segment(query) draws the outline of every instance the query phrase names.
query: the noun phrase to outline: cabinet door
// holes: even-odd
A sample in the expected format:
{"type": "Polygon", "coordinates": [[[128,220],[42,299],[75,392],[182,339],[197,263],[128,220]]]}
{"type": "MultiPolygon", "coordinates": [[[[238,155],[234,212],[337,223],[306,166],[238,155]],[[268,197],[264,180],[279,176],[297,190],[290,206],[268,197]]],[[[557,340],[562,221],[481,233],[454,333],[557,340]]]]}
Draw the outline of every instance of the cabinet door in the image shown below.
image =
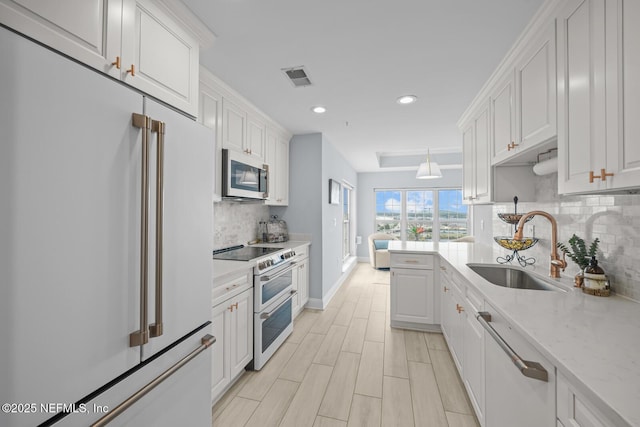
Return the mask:
{"type": "Polygon", "coordinates": [[[253,289],[250,289],[229,300],[234,305],[231,313],[230,356],[230,377],[233,378],[253,359],[253,289]]]}
{"type": "Polygon", "coordinates": [[[309,299],[309,260],[310,259],[306,258],[301,261],[298,270],[298,285],[299,299],[300,305],[303,309],[309,299]]]}
{"type": "Polygon", "coordinates": [[[265,160],[265,124],[258,119],[252,116],[248,116],[247,123],[247,137],[245,149],[249,155],[264,163],[265,160]]]}
{"type": "Polygon", "coordinates": [[[556,44],[555,19],[552,23],[548,26],[539,39],[530,44],[522,57],[517,60],[516,69],[516,82],[518,89],[516,100],[517,112],[518,145],[517,152],[549,140],[557,135],[556,124],[556,44]]]}
{"type": "Polygon", "coordinates": [[[491,202],[491,174],[489,142],[489,104],[486,104],[478,114],[474,120],[475,154],[475,191],[476,203],[486,203],[491,202]]]}
{"type": "Polygon", "coordinates": [[[607,149],[606,166],[598,166],[598,171],[605,167],[607,173],[614,173],[606,180],[607,189],[616,189],[640,186],[640,145],[638,141],[640,134],[640,66],[640,29],[637,24],[640,19],[640,2],[632,0],[606,1],[607,55],[606,60],[607,68],[607,149]]]}
{"type": "Polygon", "coordinates": [[[278,137],[276,145],[277,173],[276,177],[277,181],[276,184],[277,191],[276,200],[279,206],[288,206],[289,182],[289,141],[282,137],[278,137]]]}
{"type": "Polygon", "coordinates": [[[393,269],[391,276],[391,320],[396,321],[417,323],[424,324],[434,324],[434,287],[433,270],[411,269],[393,269]]]}
{"type": "Polygon", "coordinates": [[[442,297],[441,302],[441,327],[453,359],[462,376],[463,371],[462,358],[462,348],[463,342],[461,317],[458,308],[460,305],[461,298],[456,290],[444,274],[441,274],[442,297]]]}
{"type": "Polygon", "coordinates": [[[300,284],[299,286],[300,278],[300,264],[294,267],[292,274],[292,289],[297,292],[292,298],[291,302],[292,306],[292,312],[295,317],[300,309],[300,284]]]}
{"type": "Polygon", "coordinates": [[[475,195],[475,177],[474,179],[475,172],[474,149],[473,124],[470,124],[464,128],[463,135],[463,203],[471,203],[475,195]]]}
{"type": "Polygon", "coordinates": [[[123,0],[122,47],[122,59],[121,80],[149,94],[158,98],[195,117],[198,112],[198,102],[199,45],[197,41],[156,7],[151,0],[123,0]]]}
{"type": "Polygon", "coordinates": [[[497,163],[507,158],[511,153],[510,144],[515,143],[515,122],[514,87],[515,83],[513,71],[510,71],[504,79],[497,85],[495,90],[490,99],[491,105],[491,148],[492,164],[497,163]]]}
{"type": "Polygon", "coordinates": [[[54,2],[33,0],[0,0],[0,22],[71,57],[100,71],[119,78],[119,71],[114,63],[120,55],[121,25],[122,19],[122,0],[67,0],[54,2]]]}
{"type": "Polygon", "coordinates": [[[592,403],[574,392],[573,387],[565,377],[560,373],[558,373],[557,394],[557,415],[558,421],[567,426],[576,427],[600,427],[620,425],[612,420],[609,420],[598,411],[592,403]]]}
{"type": "Polygon", "coordinates": [[[567,3],[558,16],[558,115],[560,119],[558,129],[558,158],[559,164],[558,185],[560,194],[593,191],[599,191],[606,184],[599,179],[590,182],[589,173],[604,167],[604,160],[606,156],[605,95],[605,67],[604,0],[572,0],[567,3]]]}
{"type": "Polygon", "coordinates": [[[226,302],[212,308],[211,325],[211,334],[216,338],[216,342],[211,346],[212,364],[212,368],[211,393],[212,401],[215,401],[230,382],[230,361],[229,357],[230,335],[231,330],[230,325],[231,314],[229,304],[226,302]]]}
{"type": "Polygon", "coordinates": [[[225,97],[222,104],[223,108],[222,137],[222,144],[223,148],[235,150],[239,152],[244,152],[245,148],[246,130],[246,125],[247,115],[246,111],[225,97]]]}
{"type": "Polygon", "coordinates": [[[476,311],[468,300],[465,300],[465,311],[460,315],[463,319],[463,359],[462,363],[464,367],[464,382],[470,399],[481,425],[483,424],[484,408],[484,386],[485,382],[484,373],[484,332],[482,327],[475,318],[476,311]]]}
{"type": "Polygon", "coordinates": [[[221,139],[222,127],[222,95],[205,84],[201,83],[200,88],[199,102],[200,106],[199,110],[198,119],[202,124],[214,130],[215,139],[214,144],[214,157],[212,160],[214,164],[213,172],[214,174],[214,201],[220,201],[222,192],[222,178],[221,174],[222,166],[222,143],[221,139]]]}

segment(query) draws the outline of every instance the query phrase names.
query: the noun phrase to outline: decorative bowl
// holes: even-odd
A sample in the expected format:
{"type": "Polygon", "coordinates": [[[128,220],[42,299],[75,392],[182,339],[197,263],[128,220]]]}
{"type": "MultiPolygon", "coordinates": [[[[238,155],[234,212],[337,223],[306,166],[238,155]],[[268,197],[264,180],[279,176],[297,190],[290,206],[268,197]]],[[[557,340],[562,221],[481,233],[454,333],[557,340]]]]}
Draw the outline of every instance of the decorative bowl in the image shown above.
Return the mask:
{"type": "Polygon", "coordinates": [[[497,236],[493,239],[502,247],[509,250],[515,250],[520,251],[528,249],[535,245],[538,241],[538,238],[529,237],[525,237],[520,240],[514,240],[513,237],[503,236],[497,236]]]}
{"type": "MultiPolygon", "coordinates": [[[[498,217],[503,221],[509,224],[517,224],[523,215],[524,214],[504,213],[497,213],[498,217]]],[[[533,217],[529,217],[526,221],[526,222],[530,221],[533,217]]]]}

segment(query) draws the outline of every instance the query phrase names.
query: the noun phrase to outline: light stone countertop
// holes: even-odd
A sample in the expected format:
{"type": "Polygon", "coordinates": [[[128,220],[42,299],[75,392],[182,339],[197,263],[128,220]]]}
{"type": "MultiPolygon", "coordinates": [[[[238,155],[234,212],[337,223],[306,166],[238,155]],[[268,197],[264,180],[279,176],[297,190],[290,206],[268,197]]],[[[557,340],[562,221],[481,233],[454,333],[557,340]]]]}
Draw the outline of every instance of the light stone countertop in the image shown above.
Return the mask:
{"type": "Polygon", "coordinates": [[[438,254],[483,295],[485,300],[506,318],[516,330],[520,333],[566,376],[572,384],[617,426],[640,426],[640,303],[614,295],[610,297],[597,297],[586,294],[573,287],[573,275],[568,268],[559,280],[549,278],[549,259],[538,259],[536,264],[525,269],[555,282],[567,292],[542,291],[504,288],[490,283],[467,267],[466,263],[482,263],[497,264],[496,257],[505,255],[506,251],[497,245],[493,248],[477,243],[439,243],[390,241],[389,251],[403,253],[431,253],[438,254]]]}
{"type": "MultiPolygon", "coordinates": [[[[253,269],[256,263],[256,260],[250,261],[220,260],[213,260],[213,281],[216,282],[216,281],[237,275],[253,269]]],[[[288,242],[274,243],[268,243],[252,245],[252,246],[263,247],[271,247],[291,249],[310,244],[310,241],[286,241],[288,242]]]]}

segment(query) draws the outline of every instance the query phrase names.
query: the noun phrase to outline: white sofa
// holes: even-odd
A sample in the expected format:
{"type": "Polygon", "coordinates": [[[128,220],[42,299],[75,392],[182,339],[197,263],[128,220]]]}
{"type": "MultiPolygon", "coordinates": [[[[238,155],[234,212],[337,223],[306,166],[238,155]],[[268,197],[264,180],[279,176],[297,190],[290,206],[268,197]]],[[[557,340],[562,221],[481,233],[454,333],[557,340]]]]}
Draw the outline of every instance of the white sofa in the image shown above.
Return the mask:
{"type": "Polygon", "coordinates": [[[374,233],[368,237],[369,250],[370,262],[373,267],[377,269],[390,267],[390,255],[388,249],[384,248],[376,249],[375,241],[392,240],[398,240],[393,236],[388,234],[382,233],[374,233]]]}

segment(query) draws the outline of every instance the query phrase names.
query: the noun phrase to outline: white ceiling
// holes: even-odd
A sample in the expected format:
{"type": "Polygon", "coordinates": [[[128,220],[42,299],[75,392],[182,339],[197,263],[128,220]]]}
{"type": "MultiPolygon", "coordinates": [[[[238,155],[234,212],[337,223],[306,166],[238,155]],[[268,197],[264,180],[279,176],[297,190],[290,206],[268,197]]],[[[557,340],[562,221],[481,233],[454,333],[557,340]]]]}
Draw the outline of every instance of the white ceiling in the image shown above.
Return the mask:
{"type": "Polygon", "coordinates": [[[182,0],[218,37],[212,47],[201,52],[201,63],[271,117],[295,134],[322,132],[358,171],[393,170],[379,167],[377,153],[425,153],[428,147],[432,153],[460,150],[461,139],[456,122],[540,6],[543,0],[195,0],[182,0]],[[280,69],[305,65],[313,84],[310,88],[295,88],[280,69]],[[418,102],[411,105],[398,105],[395,98],[405,94],[418,95],[418,102]],[[328,110],[323,116],[309,111],[313,105],[324,105],[328,110]]]}

